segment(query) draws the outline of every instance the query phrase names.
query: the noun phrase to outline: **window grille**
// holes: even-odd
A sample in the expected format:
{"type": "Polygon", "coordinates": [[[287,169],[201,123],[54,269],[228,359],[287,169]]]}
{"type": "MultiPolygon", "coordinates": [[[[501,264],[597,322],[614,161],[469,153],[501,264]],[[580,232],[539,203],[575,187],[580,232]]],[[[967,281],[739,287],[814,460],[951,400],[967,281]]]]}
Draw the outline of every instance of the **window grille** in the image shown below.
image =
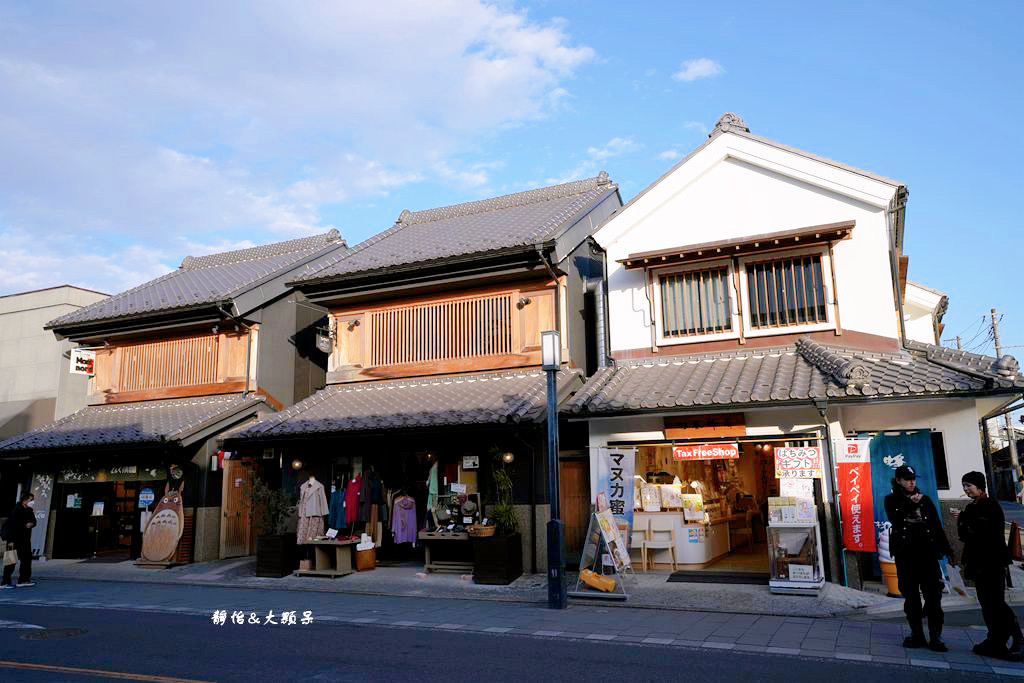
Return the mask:
{"type": "Polygon", "coordinates": [[[731,309],[730,304],[728,266],[703,270],[696,270],[660,275],[660,283],[663,335],[666,339],[726,332],[732,329],[731,309]]]}
{"type": "Polygon", "coordinates": [[[746,270],[751,327],[755,329],[783,327],[827,322],[825,289],[822,276],[821,254],[801,256],[748,264],[746,270]]]}

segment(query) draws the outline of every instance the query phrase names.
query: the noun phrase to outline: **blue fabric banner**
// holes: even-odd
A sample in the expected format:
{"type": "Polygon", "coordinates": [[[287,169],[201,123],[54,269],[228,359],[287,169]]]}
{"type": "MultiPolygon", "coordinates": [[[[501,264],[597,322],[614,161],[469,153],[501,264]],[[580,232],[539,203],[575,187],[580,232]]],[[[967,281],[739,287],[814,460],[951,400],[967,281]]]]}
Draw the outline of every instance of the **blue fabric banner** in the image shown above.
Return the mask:
{"type": "MultiPolygon", "coordinates": [[[[895,469],[903,465],[908,465],[914,468],[917,475],[917,488],[931,499],[938,509],[939,504],[932,449],[930,430],[920,430],[900,432],[882,432],[871,438],[870,445],[870,456],[876,532],[876,538],[888,525],[888,518],[884,506],[884,498],[891,493],[895,469]]],[[[889,544],[880,542],[879,548],[887,548],[889,544]]],[[[877,552],[874,564],[878,571],[877,552]]]]}

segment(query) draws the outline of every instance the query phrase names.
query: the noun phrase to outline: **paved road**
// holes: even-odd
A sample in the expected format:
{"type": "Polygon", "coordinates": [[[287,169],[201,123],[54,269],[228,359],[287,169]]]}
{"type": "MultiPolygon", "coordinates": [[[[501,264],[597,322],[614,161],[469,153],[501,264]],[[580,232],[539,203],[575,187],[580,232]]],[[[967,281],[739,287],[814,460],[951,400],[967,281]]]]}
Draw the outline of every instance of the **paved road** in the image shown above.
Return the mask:
{"type": "MultiPolygon", "coordinates": [[[[983,630],[955,627],[947,629],[948,654],[904,650],[899,644],[906,632],[904,624],[627,608],[597,605],[552,612],[542,605],[447,599],[351,595],[323,592],[61,580],[48,580],[34,588],[0,591],[0,662],[16,662],[206,680],[252,680],[308,678],[313,680],[382,679],[549,680],[556,676],[617,679],[680,678],[695,672],[713,676],[808,679],[859,677],[955,680],[963,674],[1024,677],[1024,666],[975,657],[969,648],[984,636],[983,630]],[[282,612],[312,612],[313,624],[262,625],[271,610],[278,621],[282,612]],[[69,627],[86,631],[65,638],[37,639],[69,627]],[[261,625],[231,623],[235,610],[261,625]],[[216,625],[211,616],[222,609],[227,623],[216,625]]],[[[0,668],[0,680],[67,680],[71,672],[0,668]]]]}
{"type": "Polygon", "coordinates": [[[995,680],[996,676],[958,671],[938,671],[853,661],[659,646],[651,644],[578,640],[428,629],[323,623],[285,628],[268,626],[218,627],[204,616],[115,610],[0,606],[0,619],[28,620],[47,629],[78,629],[79,634],[40,640],[30,638],[49,630],[0,628],[0,679],[7,681],[113,680],[115,675],[123,680],[254,681],[274,680],[337,681],[361,680],[412,681],[488,680],[493,681],[576,680],[616,681],[631,680],[721,680],[854,681],[898,679],[902,682],[995,680]],[[42,665],[45,669],[18,668],[23,664],[42,665]]]}

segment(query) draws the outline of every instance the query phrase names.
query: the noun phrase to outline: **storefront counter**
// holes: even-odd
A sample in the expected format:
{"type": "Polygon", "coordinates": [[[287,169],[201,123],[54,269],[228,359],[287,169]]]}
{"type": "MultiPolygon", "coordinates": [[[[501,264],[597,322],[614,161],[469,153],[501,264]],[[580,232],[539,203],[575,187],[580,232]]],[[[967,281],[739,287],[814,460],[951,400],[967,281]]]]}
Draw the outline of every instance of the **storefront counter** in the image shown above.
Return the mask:
{"type": "MultiPolygon", "coordinates": [[[[636,511],[634,515],[634,529],[638,530],[647,529],[650,521],[656,518],[672,520],[675,537],[675,552],[677,564],[706,564],[730,551],[729,526],[730,517],[715,519],[708,523],[700,523],[686,522],[682,513],[678,511],[654,512],[644,512],[636,511]]],[[[648,561],[667,567],[671,567],[671,553],[666,549],[651,549],[648,561]]],[[[666,538],[667,532],[661,532],[655,535],[659,539],[666,538]]]]}

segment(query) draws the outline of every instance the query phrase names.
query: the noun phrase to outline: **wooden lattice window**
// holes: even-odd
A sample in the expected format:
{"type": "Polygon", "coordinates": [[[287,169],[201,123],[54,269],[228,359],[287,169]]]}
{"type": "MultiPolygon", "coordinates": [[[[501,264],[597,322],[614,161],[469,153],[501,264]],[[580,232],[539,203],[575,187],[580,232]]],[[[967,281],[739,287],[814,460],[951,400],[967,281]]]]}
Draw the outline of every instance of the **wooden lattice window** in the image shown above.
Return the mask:
{"type": "Polygon", "coordinates": [[[371,365],[375,366],[445,360],[513,353],[513,313],[514,307],[512,293],[459,298],[413,305],[397,306],[369,312],[371,365]]]}
{"type": "Polygon", "coordinates": [[[667,338],[673,338],[729,332],[732,328],[732,321],[729,290],[729,269],[725,266],[702,270],[692,270],[659,275],[663,335],[667,338]]]}
{"type": "Polygon", "coordinates": [[[746,273],[751,327],[755,329],[784,327],[828,322],[825,287],[822,275],[822,258],[820,254],[806,255],[747,264],[746,273]]]}

